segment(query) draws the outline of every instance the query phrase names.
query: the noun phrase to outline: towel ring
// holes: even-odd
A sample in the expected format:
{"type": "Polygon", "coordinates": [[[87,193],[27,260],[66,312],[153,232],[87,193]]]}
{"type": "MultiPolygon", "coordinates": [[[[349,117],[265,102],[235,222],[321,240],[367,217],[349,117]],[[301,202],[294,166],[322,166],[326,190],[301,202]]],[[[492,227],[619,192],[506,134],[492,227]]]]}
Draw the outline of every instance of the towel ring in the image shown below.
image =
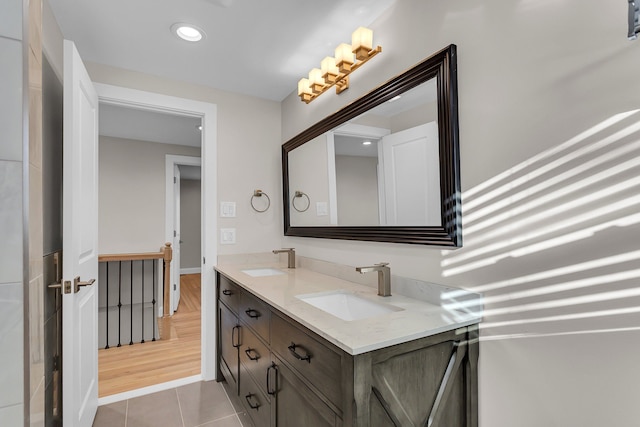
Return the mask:
{"type": "Polygon", "coordinates": [[[301,191],[295,191],[294,197],[292,199],[292,205],[295,210],[299,212],[304,212],[308,210],[310,206],[310,201],[309,196],[305,193],[301,191]],[[302,197],[306,197],[307,202],[307,206],[303,209],[298,209],[298,208],[295,204],[295,202],[296,198],[300,198],[302,197]]]}
{"type": "Polygon", "coordinates": [[[259,213],[261,213],[265,212],[269,209],[270,205],[270,199],[268,195],[261,190],[254,190],[254,192],[250,200],[251,205],[254,210],[259,213]],[[262,197],[264,195],[267,199],[267,207],[262,210],[259,209],[255,207],[254,203],[254,199],[258,197],[262,197]]]}

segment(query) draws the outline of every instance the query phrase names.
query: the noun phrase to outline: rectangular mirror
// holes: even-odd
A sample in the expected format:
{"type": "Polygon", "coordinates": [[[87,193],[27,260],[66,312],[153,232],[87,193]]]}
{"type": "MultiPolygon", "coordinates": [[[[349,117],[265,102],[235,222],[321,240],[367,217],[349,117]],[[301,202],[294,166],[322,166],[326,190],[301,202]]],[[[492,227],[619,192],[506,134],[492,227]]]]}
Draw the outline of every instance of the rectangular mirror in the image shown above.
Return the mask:
{"type": "Polygon", "coordinates": [[[451,45],[316,124],[282,146],[283,168],[285,235],[294,236],[408,243],[455,247],[461,247],[460,194],[455,45],[451,45]]]}

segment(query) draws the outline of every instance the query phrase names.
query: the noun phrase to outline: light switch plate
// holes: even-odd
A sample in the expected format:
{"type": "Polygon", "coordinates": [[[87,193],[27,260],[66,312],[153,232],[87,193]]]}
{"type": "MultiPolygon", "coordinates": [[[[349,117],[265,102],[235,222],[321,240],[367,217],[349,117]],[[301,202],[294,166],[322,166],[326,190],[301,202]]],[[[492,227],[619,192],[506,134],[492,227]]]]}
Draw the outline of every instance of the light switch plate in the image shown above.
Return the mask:
{"type": "Polygon", "coordinates": [[[326,202],[316,202],[316,210],[317,216],[327,216],[328,214],[328,203],[326,202]]]}
{"type": "Polygon", "coordinates": [[[220,202],[220,217],[236,217],[236,203],[234,202],[226,202],[222,201],[224,202],[220,202]]]}
{"type": "Polygon", "coordinates": [[[236,242],[236,229],[234,228],[223,228],[221,229],[220,230],[220,244],[235,244],[236,242]]]}

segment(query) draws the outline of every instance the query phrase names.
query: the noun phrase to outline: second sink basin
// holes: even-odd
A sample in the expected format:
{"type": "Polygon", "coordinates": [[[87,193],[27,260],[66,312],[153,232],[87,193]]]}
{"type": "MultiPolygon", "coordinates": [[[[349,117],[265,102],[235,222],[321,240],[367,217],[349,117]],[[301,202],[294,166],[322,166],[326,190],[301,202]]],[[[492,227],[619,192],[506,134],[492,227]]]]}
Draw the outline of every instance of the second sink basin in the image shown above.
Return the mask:
{"type": "Polygon", "coordinates": [[[249,275],[253,277],[257,277],[272,276],[286,274],[282,271],[277,269],[269,268],[255,268],[257,269],[252,269],[242,270],[242,272],[249,275]]]}
{"type": "Polygon", "coordinates": [[[297,295],[297,298],[315,307],[343,320],[350,321],[374,317],[388,313],[402,310],[403,309],[385,303],[377,302],[371,300],[346,291],[334,291],[330,292],[323,292],[311,294],[297,295]]]}

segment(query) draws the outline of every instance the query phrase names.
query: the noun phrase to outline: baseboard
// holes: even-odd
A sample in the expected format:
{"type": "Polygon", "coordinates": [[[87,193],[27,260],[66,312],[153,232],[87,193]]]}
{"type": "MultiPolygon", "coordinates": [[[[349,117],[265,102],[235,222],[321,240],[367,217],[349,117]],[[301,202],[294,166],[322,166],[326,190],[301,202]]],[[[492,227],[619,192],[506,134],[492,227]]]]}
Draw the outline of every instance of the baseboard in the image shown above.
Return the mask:
{"type": "Polygon", "coordinates": [[[199,267],[195,267],[197,268],[182,268],[180,269],[180,273],[181,275],[188,274],[200,274],[201,272],[201,268],[199,267]]]}
{"type": "Polygon", "coordinates": [[[201,375],[196,375],[163,383],[141,388],[134,390],[103,397],[98,399],[98,406],[101,406],[125,400],[150,394],[157,392],[179,387],[185,385],[197,382],[202,381],[201,375]]]}

